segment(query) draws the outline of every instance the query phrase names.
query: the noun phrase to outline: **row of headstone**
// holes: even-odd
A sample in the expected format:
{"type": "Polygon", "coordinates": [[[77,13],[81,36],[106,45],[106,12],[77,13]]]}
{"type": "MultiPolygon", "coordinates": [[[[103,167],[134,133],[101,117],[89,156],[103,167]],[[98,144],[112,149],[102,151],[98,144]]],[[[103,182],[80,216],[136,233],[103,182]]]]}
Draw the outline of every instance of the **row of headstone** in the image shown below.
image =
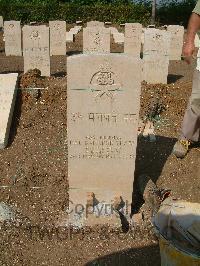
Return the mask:
{"type": "MultiPolygon", "coordinates": [[[[170,26],[167,31],[150,28],[144,30],[143,64],[144,78],[148,83],[167,83],[169,59],[180,59],[182,45],[177,44],[183,42],[182,28],[179,26],[170,26]],[[171,34],[176,37],[171,38],[171,34]]],[[[43,76],[50,76],[50,55],[66,55],[66,41],[65,36],[66,22],[62,21],[53,21],[49,23],[50,29],[50,37],[49,34],[49,28],[46,26],[23,26],[23,44],[24,66],[24,71],[34,68],[40,69],[43,76]]],[[[87,23],[87,27],[83,29],[83,53],[89,53],[98,51],[101,53],[110,53],[110,38],[111,32],[114,34],[119,32],[113,28],[105,28],[103,22],[93,21],[87,23]]],[[[124,53],[140,58],[141,47],[142,25],[137,23],[125,23],[124,49],[124,53]]],[[[21,48],[21,29],[20,22],[12,21],[7,21],[4,23],[5,33],[5,50],[7,55],[22,55],[21,48]]],[[[79,31],[81,26],[76,26],[80,28],[74,29],[79,31]]]]}
{"type": "MultiPolygon", "coordinates": [[[[74,226],[82,226],[86,224],[113,222],[113,209],[121,211],[128,220],[131,210],[137,140],[137,133],[142,73],[140,54],[142,25],[138,24],[126,25],[125,36],[128,39],[124,54],[110,54],[110,38],[109,29],[105,28],[100,25],[90,26],[83,30],[83,55],[72,56],[67,59],[68,79],[68,95],[67,99],[68,113],[68,172],[69,182],[70,216],[69,223],[74,226]],[[91,216],[98,217],[98,219],[92,219],[91,216]],[[78,212],[77,206],[82,207],[78,212]]],[[[147,79],[161,78],[161,82],[166,82],[169,61],[170,37],[168,32],[149,28],[144,31],[144,72],[147,79]]]]}
{"type": "MultiPolygon", "coordinates": [[[[163,27],[163,31],[164,31],[170,33],[170,43],[169,59],[172,60],[181,60],[182,50],[183,41],[184,37],[184,28],[183,26],[175,25],[168,25],[170,26],[165,26],[163,27]]],[[[137,23],[126,23],[125,25],[125,35],[127,35],[127,33],[126,32],[130,30],[128,29],[131,27],[136,27],[137,23]]],[[[144,45],[144,33],[145,29],[142,29],[141,36],[141,44],[144,45]]],[[[126,48],[125,48],[128,44],[128,40],[127,39],[123,41],[123,37],[120,42],[124,42],[124,50],[126,51],[126,48]]],[[[112,27],[112,32],[113,36],[118,33],[117,29],[116,29],[112,27]]],[[[147,28],[156,30],[155,25],[149,25],[147,28]]],[[[195,40],[196,47],[199,47],[198,42],[198,36],[196,36],[195,40]]],[[[118,42],[117,39],[113,38],[116,43],[118,42]]],[[[129,39],[132,41],[133,41],[133,39],[129,39]]]]}
{"type": "MultiPolygon", "coordinates": [[[[120,38],[120,34],[117,29],[113,27],[107,28],[104,27],[103,24],[98,24],[97,22],[93,23],[88,23],[89,27],[88,25],[84,30],[83,28],[83,52],[87,52],[88,49],[90,53],[93,49],[95,53],[96,49],[97,49],[101,52],[106,52],[110,53],[110,35],[111,33],[114,37],[115,36],[119,35],[119,40],[120,38]],[[88,47],[88,44],[92,45],[94,47],[88,47]],[[90,40],[91,38],[93,41],[92,43],[90,40]]],[[[138,23],[126,23],[125,26],[125,37],[124,34],[122,39],[118,41],[119,43],[124,42],[124,53],[133,55],[139,57],[140,55],[141,47],[141,43],[142,25],[138,23]]]]}
{"type": "MultiPolygon", "coordinates": [[[[137,142],[137,133],[139,112],[142,75],[150,82],[158,82],[167,83],[167,78],[170,52],[173,48],[173,58],[180,56],[179,51],[171,46],[171,29],[167,31],[150,28],[144,29],[143,66],[143,75],[142,71],[142,62],[140,58],[142,25],[138,24],[125,24],[125,42],[124,53],[110,53],[110,30],[97,23],[93,24],[89,23],[83,31],[83,54],[69,57],[67,59],[68,81],[67,113],[68,143],[68,169],[69,191],[69,223],[73,226],[79,226],[106,223],[112,223],[115,212],[120,212],[124,220],[130,218],[137,142]]],[[[177,38],[180,32],[176,32],[177,38]]]]}
{"type": "MultiPolygon", "coordinates": [[[[6,55],[22,55],[21,32],[21,27],[19,21],[5,21],[5,37],[6,55]]],[[[66,40],[64,36],[66,27],[66,21],[49,21],[50,31],[50,55],[66,55],[66,40]]],[[[167,27],[167,31],[171,34],[170,57],[171,60],[181,60],[181,50],[183,41],[184,29],[182,26],[171,25],[167,27]]],[[[118,43],[124,43],[126,53],[128,47],[130,46],[129,41],[133,41],[138,43],[138,39],[137,41],[134,40],[134,36],[137,39],[139,37],[132,34],[131,38],[128,36],[133,28],[137,28],[138,23],[125,23],[125,35],[129,37],[124,37],[124,33],[119,33],[117,29],[113,27],[109,28],[114,37],[114,41],[118,43]]],[[[76,26],[70,30],[67,34],[67,41],[73,41],[74,37],[80,30],[82,26],[76,26]]],[[[100,27],[104,28],[104,22],[92,21],[87,23],[87,27],[100,27]]],[[[141,24],[139,24],[140,29],[141,31],[141,24]]],[[[144,39],[144,37],[141,38],[144,39]]]]}
{"type": "MultiPolygon", "coordinates": [[[[38,40],[38,44],[39,46],[40,38],[49,38],[45,41],[50,42],[50,55],[66,55],[66,22],[64,21],[50,21],[49,23],[49,27],[45,27],[45,37],[41,36],[42,33],[44,33],[44,26],[24,26],[22,29],[23,32],[27,30],[27,27],[30,27],[30,30],[33,31],[29,36],[23,36],[23,49],[26,44],[27,38],[33,40],[38,40]],[[36,34],[39,34],[39,38],[37,38],[36,34]],[[51,31],[48,34],[47,31],[51,31]],[[40,30],[41,28],[41,32],[40,34],[40,30]]],[[[22,37],[21,26],[20,21],[5,21],[4,24],[5,47],[5,49],[6,56],[14,55],[12,56],[21,56],[22,54],[22,37]]]]}
{"type": "MultiPolygon", "coordinates": [[[[110,29],[104,27],[100,24],[95,25],[91,23],[83,30],[83,54],[67,57],[68,84],[67,89],[67,124],[69,199],[70,204],[69,217],[69,223],[75,226],[98,223],[112,223],[116,214],[120,211],[125,220],[130,218],[131,209],[137,140],[142,75],[146,75],[145,79],[159,78],[165,82],[169,60],[170,42],[170,34],[165,31],[150,28],[144,30],[143,69],[142,74],[142,62],[140,58],[141,36],[142,26],[138,24],[126,25],[125,34],[125,53],[110,53],[110,29]]],[[[45,26],[23,26],[23,43],[25,70],[36,67],[42,70],[43,75],[50,75],[49,27],[45,26]]],[[[1,122],[1,149],[6,145],[9,131],[14,103],[16,87],[17,74],[12,74],[9,78],[10,85],[5,83],[7,76],[0,83],[1,99],[5,100],[1,106],[1,112],[5,118],[1,122]]]]}
{"type": "MultiPolygon", "coordinates": [[[[67,58],[68,85],[67,110],[68,122],[68,165],[70,210],[70,218],[69,223],[80,226],[86,224],[86,219],[90,212],[95,218],[92,223],[112,222],[117,210],[124,210],[124,216],[128,219],[130,215],[132,198],[137,139],[137,133],[140,102],[141,80],[141,59],[137,56],[131,56],[127,54],[110,54],[106,40],[110,41],[109,29],[90,26],[84,30],[84,35],[89,35],[84,50],[84,54],[73,56],[67,58]],[[81,212],[78,206],[82,208],[81,212]]],[[[49,31],[47,26],[23,26],[25,69],[28,65],[41,67],[45,61],[45,67],[49,67],[49,31]]],[[[16,88],[17,74],[9,74],[1,80],[0,85],[1,99],[6,100],[1,106],[1,112],[5,118],[1,120],[1,149],[7,144],[9,130],[12,116],[14,104],[16,88]]]]}
{"type": "MultiPolygon", "coordinates": [[[[144,36],[143,59],[143,79],[149,83],[167,83],[168,69],[169,64],[170,44],[170,34],[166,31],[156,29],[152,28],[144,29],[144,36]]],[[[83,29],[83,53],[110,53],[110,29],[102,26],[92,26],[83,29]]],[[[140,58],[141,46],[141,41],[142,25],[135,23],[125,24],[125,37],[124,54],[130,55],[135,57],[140,58]]]]}

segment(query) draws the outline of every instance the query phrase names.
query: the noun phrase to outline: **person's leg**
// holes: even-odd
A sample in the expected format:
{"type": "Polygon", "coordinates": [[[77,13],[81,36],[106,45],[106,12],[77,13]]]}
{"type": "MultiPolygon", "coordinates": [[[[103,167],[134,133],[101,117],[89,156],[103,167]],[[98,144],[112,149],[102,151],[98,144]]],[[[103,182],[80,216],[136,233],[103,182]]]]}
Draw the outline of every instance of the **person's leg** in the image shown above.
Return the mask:
{"type": "Polygon", "coordinates": [[[181,133],[181,137],[185,137],[187,139],[191,141],[196,142],[199,140],[200,132],[200,71],[196,70],[195,70],[193,78],[193,82],[192,93],[190,100],[190,102],[185,114],[182,125],[181,133]]]}
{"type": "Polygon", "coordinates": [[[181,130],[181,134],[178,142],[175,144],[173,152],[177,157],[182,158],[187,154],[189,145],[190,145],[190,142],[195,142],[199,141],[200,133],[200,71],[196,70],[195,70],[193,78],[193,82],[192,93],[190,100],[190,102],[186,111],[184,117],[181,130]]]}

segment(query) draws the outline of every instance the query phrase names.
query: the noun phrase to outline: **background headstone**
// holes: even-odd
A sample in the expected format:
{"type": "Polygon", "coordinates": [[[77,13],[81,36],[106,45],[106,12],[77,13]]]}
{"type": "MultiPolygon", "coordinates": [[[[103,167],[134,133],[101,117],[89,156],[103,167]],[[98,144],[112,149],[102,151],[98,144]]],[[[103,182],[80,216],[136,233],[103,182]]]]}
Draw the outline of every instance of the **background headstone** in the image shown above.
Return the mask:
{"type": "Polygon", "coordinates": [[[83,53],[110,53],[110,29],[102,27],[87,27],[83,29],[83,53]]]}
{"type": "Polygon", "coordinates": [[[21,28],[20,21],[5,21],[4,23],[4,27],[5,45],[5,52],[6,56],[22,56],[22,43],[21,32],[21,28]]]}
{"type": "Polygon", "coordinates": [[[76,35],[81,31],[82,27],[83,26],[74,26],[70,31],[75,35],[76,35]]]}
{"type": "Polygon", "coordinates": [[[9,135],[12,119],[14,108],[16,98],[17,88],[17,82],[18,74],[16,73],[12,73],[8,74],[0,74],[0,149],[2,149],[6,147],[8,142],[9,135]]]}
{"type": "MultiPolygon", "coordinates": [[[[80,55],[72,56],[67,59],[68,79],[68,95],[67,99],[68,113],[68,163],[69,185],[69,195],[70,201],[73,206],[80,204],[85,205],[87,202],[87,193],[94,193],[96,200],[101,205],[107,202],[110,207],[116,196],[131,205],[133,186],[135,158],[136,154],[138,119],[140,100],[141,74],[141,60],[125,55],[108,54],[100,55],[96,54],[80,55]]],[[[96,224],[101,220],[96,219],[96,224]]]]}
{"type": "Polygon", "coordinates": [[[64,21],[49,21],[50,33],[50,55],[66,55],[66,35],[65,37],[66,31],[66,22],[64,21]]]}
{"type": "Polygon", "coordinates": [[[113,36],[114,42],[117,43],[121,44],[124,43],[124,33],[120,33],[115,27],[109,27],[110,31],[113,36]]]}
{"type": "Polygon", "coordinates": [[[91,22],[87,22],[87,27],[104,27],[104,22],[94,21],[89,21],[91,22]]]}
{"type": "Polygon", "coordinates": [[[114,42],[119,44],[123,44],[124,42],[124,33],[120,33],[120,31],[118,34],[114,34],[113,36],[114,38],[114,42]]]}
{"type": "Polygon", "coordinates": [[[170,38],[170,34],[167,31],[150,28],[149,28],[144,30],[144,36],[143,59],[143,78],[146,82],[151,83],[162,83],[166,85],[167,81],[169,62],[170,38]]]}
{"type": "Polygon", "coordinates": [[[184,28],[183,26],[175,25],[170,25],[167,27],[167,31],[171,34],[170,54],[170,60],[181,60],[182,50],[183,44],[184,32],[184,28]]]}
{"type": "Polygon", "coordinates": [[[73,32],[69,31],[70,32],[66,32],[66,42],[74,42],[74,36],[73,32]]]}
{"type": "Polygon", "coordinates": [[[24,66],[24,72],[26,72],[31,69],[35,69],[36,68],[40,70],[42,76],[50,76],[50,65],[49,44],[49,28],[46,26],[42,25],[40,26],[24,26],[23,29],[23,44],[24,66]]]}
{"type": "Polygon", "coordinates": [[[142,25],[138,23],[126,23],[125,26],[125,32],[124,49],[124,53],[139,57],[140,57],[141,47],[142,26],[142,25]]]}
{"type": "Polygon", "coordinates": [[[66,41],[69,42],[73,42],[74,40],[75,35],[76,35],[81,31],[82,27],[83,26],[76,26],[72,28],[71,28],[69,32],[66,32],[66,41]]]}

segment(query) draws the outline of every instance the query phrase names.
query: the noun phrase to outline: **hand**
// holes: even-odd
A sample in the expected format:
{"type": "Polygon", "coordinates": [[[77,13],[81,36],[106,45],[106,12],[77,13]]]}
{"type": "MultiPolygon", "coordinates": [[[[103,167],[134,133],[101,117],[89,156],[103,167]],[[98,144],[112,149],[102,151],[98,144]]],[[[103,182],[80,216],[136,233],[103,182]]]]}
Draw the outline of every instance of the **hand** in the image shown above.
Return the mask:
{"type": "Polygon", "coordinates": [[[195,50],[195,46],[193,41],[192,43],[190,42],[185,42],[183,46],[182,54],[185,61],[189,64],[191,63],[191,59],[193,54],[195,50]]]}

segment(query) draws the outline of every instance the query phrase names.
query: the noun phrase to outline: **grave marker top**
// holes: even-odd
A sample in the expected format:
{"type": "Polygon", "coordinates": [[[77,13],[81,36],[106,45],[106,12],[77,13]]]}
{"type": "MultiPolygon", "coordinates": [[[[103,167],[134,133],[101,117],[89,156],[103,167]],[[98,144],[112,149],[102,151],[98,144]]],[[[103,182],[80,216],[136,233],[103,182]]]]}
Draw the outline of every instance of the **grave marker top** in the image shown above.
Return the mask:
{"type": "Polygon", "coordinates": [[[20,56],[22,55],[22,51],[21,32],[21,28],[20,21],[5,21],[4,23],[4,27],[5,45],[5,50],[6,56],[12,55],[16,56],[20,56]]]}
{"type": "Polygon", "coordinates": [[[143,54],[146,55],[150,54],[159,55],[169,56],[170,37],[170,33],[169,33],[166,31],[157,29],[149,28],[144,30],[144,43],[143,54]]]}
{"type": "Polygon", "coordinates": [[[87,22],[87,27],[104,27],[104,22],[94,21],[89,21],[91,22],[87,22]]]}
{"type": "Polygon", "coordinates": [[[168,25],[167,27],[167,31],[169,31],[174,34],[178,37],[181,37],[182,39],[184,32],[184,27],[179,25],[168,25]]]}
{"type": "Polygon", "coordinates": [[[140,57],[141,44],[142,28],[142,24],[136,23],[126,23],[125,26],[125,36],[124,51],[125,53],[129,54],[140,57]]]}
{"type": "Polygon", "coordinates": [[[183,42],[184,34],[184,28],[183,26],[175,25],[169,25],[167,28],[167,33],[168,31],[171,35],[170,55],[170,59],[173,60],[180,60],[181,58],[183,42]]]}
{"type": "Polygon", "coordinates": [[[64,21],[49,21],[50,33],[50,55],[66,55],[66,22],[64,21]]]}
{"type": "Polygon", "coordinates": [[[24,26],[23,29],[23,38],[24,60],[24,70],[25,72],[31,69],[37,68],[37,69],[41,70],[41,75],[45,76],[49,76],[50,74],[50,66],[49,45],[49,29],[46,25],[42,25],[40,26],[24,26]]]}
{"type": "Polygon", "coordinates": [[[102,27],[87,27],[83,29],[83,53],[110,53],[110,29],[102,27]]]}
{"type": "Polygon", "coordinates": [[[145,29],[144,32],[144,38],[143,59],[143,70],[144,80],[149,83],[161,83],[166,84],[167,82],[168,71],[169,61],[170,39],[170,35],[167,31],[155,29],[145,29]]]}

